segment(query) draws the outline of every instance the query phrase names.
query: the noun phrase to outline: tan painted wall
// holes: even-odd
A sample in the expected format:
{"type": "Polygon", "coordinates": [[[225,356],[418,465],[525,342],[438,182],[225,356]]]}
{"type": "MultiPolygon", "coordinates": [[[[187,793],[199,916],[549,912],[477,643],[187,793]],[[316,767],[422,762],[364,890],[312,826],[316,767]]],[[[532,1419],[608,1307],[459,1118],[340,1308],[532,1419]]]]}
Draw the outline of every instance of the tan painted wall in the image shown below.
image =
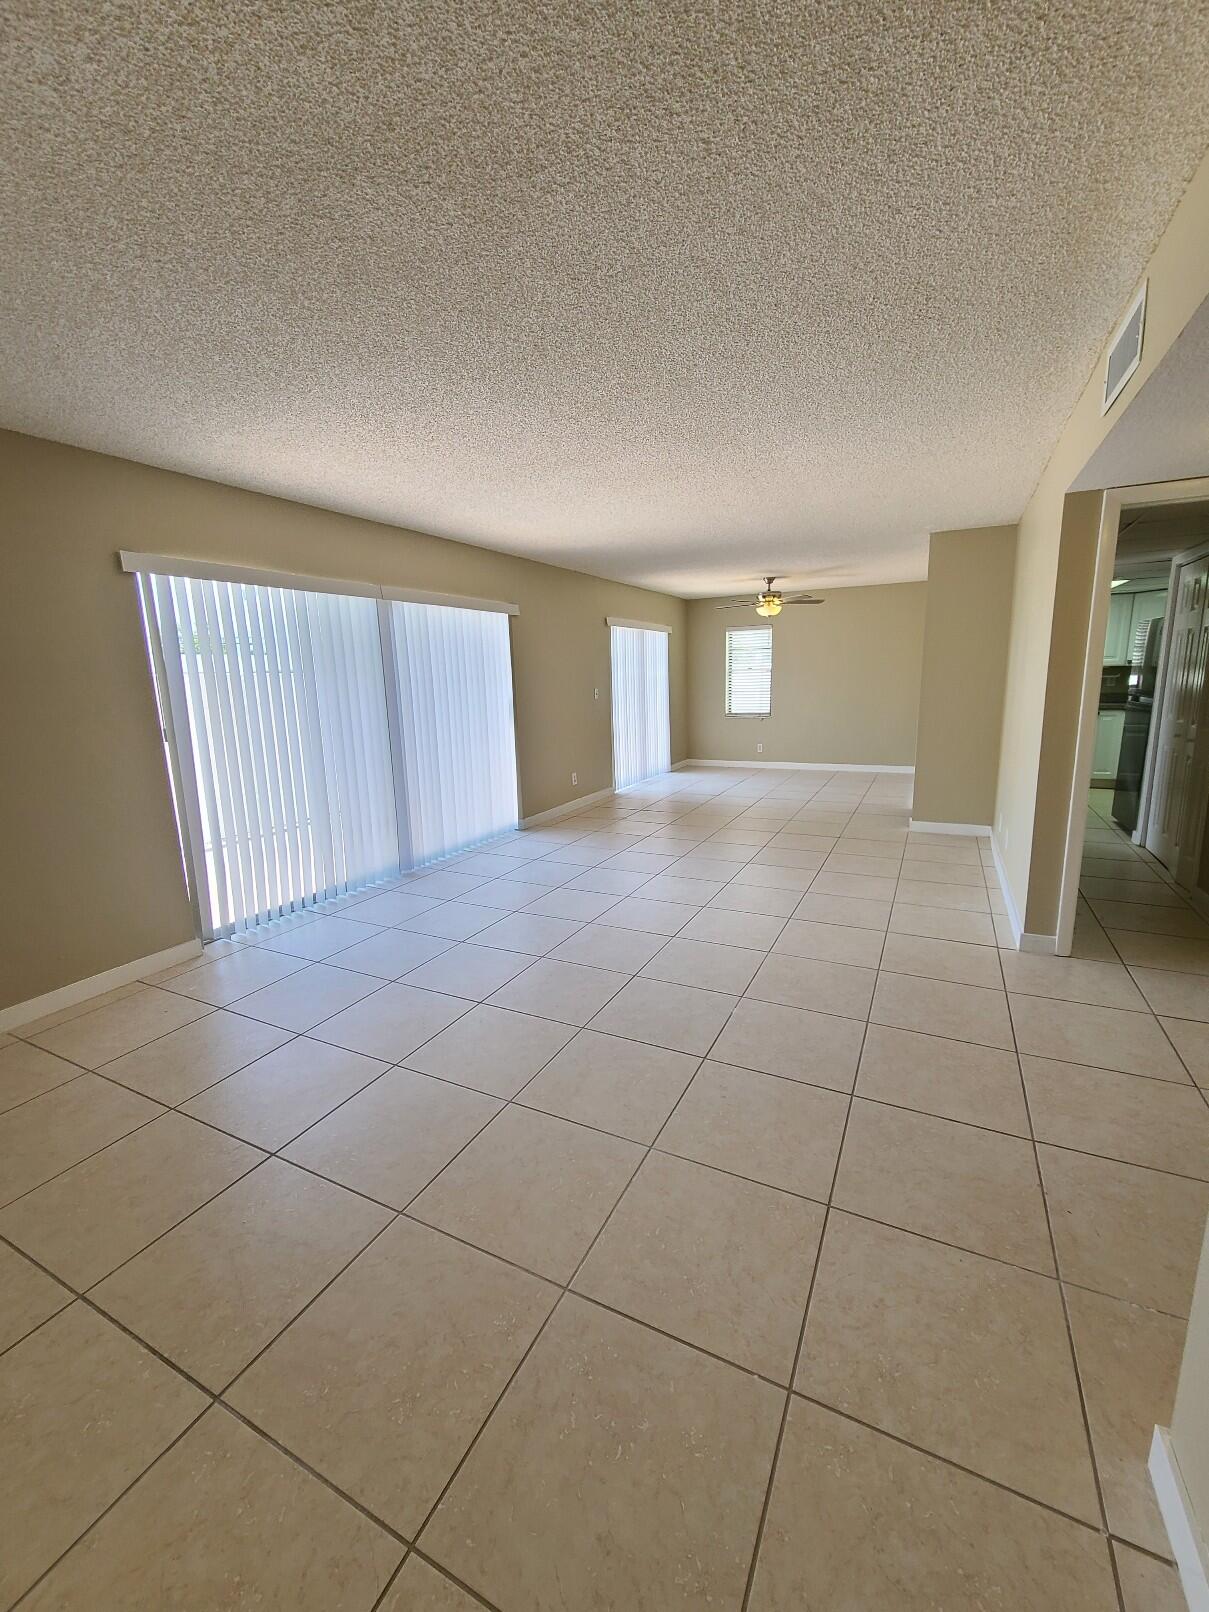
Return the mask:
{"type": "Polygon", "coordinates": [[[927,597],[913,812],[920,821],[989,825],[994,812],[1014,580],[1016,527],[997,526],[932,533],[929,542],[927,597]]]}
{"type": "Polygon", "coordinates": [[[1173,1448],[1202,1540],[1209,1541],[1209,1230],[1207,1226],[1186,1338],[1175,1405],[1170,1429],[1173,1448]]]}
{"type": "Polygon", "coordinates": [[[0,1006],[20,1002],[186,940],[191,932],[133,580],[118,569],[115,552],[124,548],[513,600],[521,612],[512,625],[522,812],[532,815],[612,783],[608,613],[671,625],[672,757],[685,756],[685,605],[679,600],[570,571],[24,436],[0,432],[0,530],[3,534],[4,584],[0,592],[0,678],[4,715],[0,823],[6,915],[0,952],[0,1006]]]}
{"type": "MultiPolygon", "coordinates": [[[[1090,594],[1073,583],[1087,559],[1080,540],[1065,548],[1064,512],[1067,490],[1209,291],[1209,159],[1199,169],[1151,258],[1143,362],[1107,416],[1101,416],[1103,361],[1102,353],[1019,522],[1011,633],[994,828],[1014,901],[1028,931],[1048,935],[1056,931],[1061,869],[1073,775],[1074,749],[1069,715],[1071,698],[1069,657],[1064,651],[1051,663],[1053,641],[1079,645],[1080,657],[1086,640],[1090,594]],[[1072,585],[1059,589],[1059,563],[1061,556],[1072,568],[1072,585]],[[1048,748],[1043,776],[1042,749],[1048,748]]],[[[1082,527],[1085,514],[1076,508],[1069,531],[1082,527]]]]}
{"type": "Polygon", "coordinates": [[[718,611],[713,601],[691,601],[688,607],[689,750],[693,757],[713,760],[845,763],[861,765],[909,765],[914,762],[924,630],[926,583],[844,588],[817,595],[826,601],[820,607],[788,607],[773,622],[773,671],[772,714],[764,719],[725,715],[724,636],[726,628],[764,624],[754,611],[718,611]]]}

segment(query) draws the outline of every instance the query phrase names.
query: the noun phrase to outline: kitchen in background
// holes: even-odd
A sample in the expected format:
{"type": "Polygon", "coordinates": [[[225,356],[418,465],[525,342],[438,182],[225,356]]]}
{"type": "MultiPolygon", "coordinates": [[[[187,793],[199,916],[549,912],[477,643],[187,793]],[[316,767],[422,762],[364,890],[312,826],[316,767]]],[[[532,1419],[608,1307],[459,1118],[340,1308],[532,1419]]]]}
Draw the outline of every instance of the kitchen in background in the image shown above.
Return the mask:
{"type": "Polygon", "coordinates": [[[1103,664],[1093,763],[1093,788],[1113,791],[1111,815],[1120,827],[1131,834],[1137,823],[1142,779],[1149,737],[1162,632],[1168,593],[1169,567],[1148,576],[1114,578],[1103,656],[1103,664]]]}
{"type": "Polygon", "coordinates": [[[1130,837],[1209,920],[1209,622],[1209,501],[1199,500],[1131,507],[1121,516],[1103,655],[1089,804],[1093,817],[1130,837]]]}

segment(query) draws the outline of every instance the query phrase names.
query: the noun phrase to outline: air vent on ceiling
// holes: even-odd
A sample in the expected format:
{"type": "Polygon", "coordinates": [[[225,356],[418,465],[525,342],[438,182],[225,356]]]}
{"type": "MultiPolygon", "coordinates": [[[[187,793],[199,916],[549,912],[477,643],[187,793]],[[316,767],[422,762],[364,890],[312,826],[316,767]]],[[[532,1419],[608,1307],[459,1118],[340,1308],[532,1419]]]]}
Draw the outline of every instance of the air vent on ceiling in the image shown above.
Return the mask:
{"type": "Polygon", "coordinates": [[[1141,355],[1144,331],[1147,285],[1145,280],[1113,338],[1106,361],[1102,413],[1106,413],[1119,395],[1138,366],[1141,355]]]}

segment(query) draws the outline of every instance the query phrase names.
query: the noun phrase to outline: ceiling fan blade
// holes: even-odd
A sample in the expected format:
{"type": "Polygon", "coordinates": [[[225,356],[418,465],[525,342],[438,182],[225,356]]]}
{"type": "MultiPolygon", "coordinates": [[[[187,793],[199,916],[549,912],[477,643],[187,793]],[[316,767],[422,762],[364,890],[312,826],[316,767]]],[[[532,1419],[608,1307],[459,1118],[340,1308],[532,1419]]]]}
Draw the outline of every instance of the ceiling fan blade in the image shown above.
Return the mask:
{"type": "Polygon", "coordinates": [[[822,599],[810,597],[800,597],[782,600],[784,605],[820,605],[824,603],[822,599]]]}
{"type": "Polygon", "coordinates": [[[751,600],[737,600],[728,603],[718,604],[713,607],[717,610],[722,610],[738,608],[752,608],[755,602],[751,600]]]}

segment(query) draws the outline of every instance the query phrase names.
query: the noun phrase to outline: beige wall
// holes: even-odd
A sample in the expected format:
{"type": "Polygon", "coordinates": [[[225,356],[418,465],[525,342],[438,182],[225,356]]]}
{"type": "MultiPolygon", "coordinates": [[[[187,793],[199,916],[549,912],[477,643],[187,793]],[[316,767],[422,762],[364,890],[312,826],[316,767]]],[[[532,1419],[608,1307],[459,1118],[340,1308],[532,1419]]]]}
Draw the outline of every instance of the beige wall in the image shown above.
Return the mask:
{"type": "Polygon", "coordinates": [[[0,829],[6,916],[0,962],[0,1006],[18,1003],[189,939],[193,929],[185,895],[133,579],[120,571],[114,553],[124,548],[513,600],[521,607],[512,629],[522,812],[531,815],[611,785],[611,739],[608,613],[670,625],[673,758],[686,755],[684,602],[585,575],[16,434],[0,432],[0,528],[3,532],[4,586],[0,593],[0,676],[4,714],[0,829]]]}
{"type": "Polygon", "coordinates": [[[714,601],[692,601],[688,607],[689,752],[694,758],[732,761],[844,763],[862,765],[909,765],[914,762],[923,644],[926,589],[925,583],[839,589],[818,595],[826,603],[812,607],[788,607],[772,622],[774,646],[772,712],[768,718],[727,717],[724,708],[724,635],[727,628],[764,625],[753,610],[716,610],[714,601]]]}
{"type": "Polygon", "coordinates": [[[1189,1322],[1170,1432],[1176,1460],[1186,1488],[1200,1538],[1209,1545],[1209,1230],[1207,1226],[1189,1322]]]}
{"type": "Polygon", "coordinates": [[[1011,525],[932,533],[929,542],[927,597],[913,813],[921,821],[989,826],[994,812],[1015,564],[1016,529],[1011,525]]]}
{"type": "Polygon", "coordinates": [[[1209,159],[1199,168],[1147,268],[1149,283],[1144,351],[1141,365],[1108,415],[1101,416],[1103,353],[1075,407],[1019,523],[1007,681],[994,826],[1013,900],[1029,932],[1055,934],[1062,862],[1073,777],[1074,748],[1069,713],[1072,699],[1070,657],[1064,650],[1051,662],[1054,641],[1085,648],[1091,592],[1073,584],[1087,557],[1079,539],[1067,544],[1067,533],[1082,529],[1086,511],[1074,508],[1069,528],[1064,523],[1068,489],[1209,291],[1209,159]],[[1072,567],[1072,585],[1059,588],[1059,559],[1072,567]],[[1042,776],[1042,749],[1048,751],[1042,776]]]}

